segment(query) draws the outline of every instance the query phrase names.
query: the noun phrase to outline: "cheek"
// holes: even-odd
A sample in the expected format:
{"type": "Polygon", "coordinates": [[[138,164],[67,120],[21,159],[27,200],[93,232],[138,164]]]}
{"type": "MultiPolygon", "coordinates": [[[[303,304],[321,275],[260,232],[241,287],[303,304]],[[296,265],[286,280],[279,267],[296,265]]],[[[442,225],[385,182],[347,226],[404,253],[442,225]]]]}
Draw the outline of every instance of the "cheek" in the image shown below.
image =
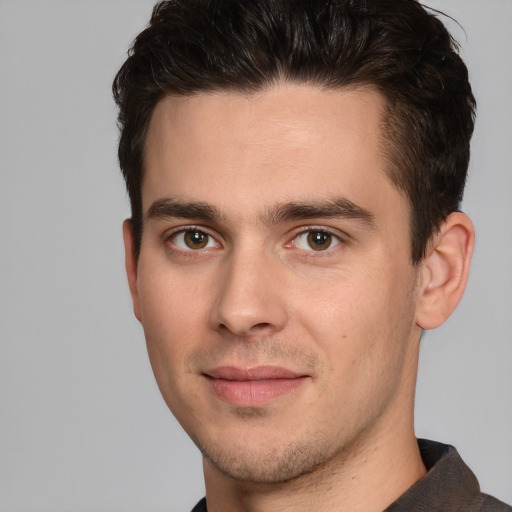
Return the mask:
{"type": "Polygon", "coordinates": [[[407,286],[401,286],[399,292],[391,282],[368,285],[367,279],[354,279],[337,286],[327,298],[322,299],[322,294],[312,294],[309,309],[304,309],[303,322],[309,337],[315,341],[326,371],[319,383],[323,387],[325,404],[333,413],[330,418],[333,429],[342,429],[348,436],[353,428],[371,421],[382,413],[397,393],[405,377],[413,316],[410,311],[410,298],[406,292],[407,286]]]}
{"type": "Polygon", "coordinates": [[[181,278],[171,275],[166,271],[160,272],[142,267],[139,273],[139,292],[141,312],[141,320],[145,334],[149,358],[158,383],[164,395],[164,388],[170,386],[174,387],[174,381],[177,377],[187,372],[186,363],[188,354],[205,338],[204,334],[207,322],[205,293],[201,284],[195,283],[187,278],[181,278]]]}
{"type": "Polygon", "coordinates": [[[161,269],[153,267],[147,268],[142,267],[139,273],[139,293],[143,325],[147,328],[168,334],[171,338],[175,335],[181,336],[183,331],[192,334],[194,330],[203,324],[207,295],[204,290],[208,285],[201,279],[182,273],[173,273],[163,264],[161,269]]]}
{"type": "Polygon", "coordinates": [[[374,265],[375,270],[370,273],[367,269],[334,276],[312,288],[309,282],[308,294],[302,294],[302,300],[297,299],[301,292],[296,288],[296,303],[300,304],[300,311],[296,311],[297,316],[326,357],[326,364],[330,367],[343,364],[346,373],[357,372],[360,367],[374,364],[377,367],[382,367],[384,361],[393,365],[393,359],[399,359],[409,339],[414,319],[413,295],[411,291],[414,283],[411,273],[403,270],[403,265],[400,272],[389,266],[385,268],[374,265]]]}

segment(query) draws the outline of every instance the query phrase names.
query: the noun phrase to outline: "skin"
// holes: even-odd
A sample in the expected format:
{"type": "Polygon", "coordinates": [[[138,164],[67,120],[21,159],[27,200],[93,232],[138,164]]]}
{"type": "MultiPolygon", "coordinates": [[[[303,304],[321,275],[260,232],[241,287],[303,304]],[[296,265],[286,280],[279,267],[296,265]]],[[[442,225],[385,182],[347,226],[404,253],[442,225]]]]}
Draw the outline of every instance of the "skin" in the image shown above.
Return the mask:
{"type": "Polygon", "coordinates": [[[370,88],[328,92],[309,86],[282,84],[259,94],[247,96],[229,92],[165,98],[156,106],[148,134],[142,192],[144,219],[140,258],[135,260],[129,221],[124,224],[127,271],[136,315],[143,325],[152,367],[164,399],[185,430],[202,450],[209,511],[333,510],[382,510],[425,474],[413,431],[413,403],[421,328],[433,328],[444,321],[459,300],[466,281],[473,240],[471,222],[461,214],[452,214],[433,239],[424,262],[415,266],[410,262],[409,203],[387,178],[379,128],[385,100],[370,88]],[[253,368],[282,367],[298,376],[287,391],[259,401],[257,391],[241,404],[212,387],[214,369],[229,367],[250,375],[253,368]]]}

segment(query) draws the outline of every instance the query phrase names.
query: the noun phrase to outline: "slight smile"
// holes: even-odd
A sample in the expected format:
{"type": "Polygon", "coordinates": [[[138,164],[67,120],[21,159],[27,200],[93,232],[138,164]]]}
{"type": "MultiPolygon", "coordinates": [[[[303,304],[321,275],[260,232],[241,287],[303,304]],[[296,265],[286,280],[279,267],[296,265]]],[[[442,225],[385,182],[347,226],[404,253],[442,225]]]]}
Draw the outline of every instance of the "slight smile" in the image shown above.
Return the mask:
{"type": "Polygon", "coordinates": [[[223,366],[205,372],[204,376],[208,379],[211,389],[223,400],[234,405],[251,407],[262,406],[283,395],[295,390],[306,382],[311,377],[303,374],[298,374],[285,368],[273,366],[262,366],[246,369],[229,366],[223,366]]]}

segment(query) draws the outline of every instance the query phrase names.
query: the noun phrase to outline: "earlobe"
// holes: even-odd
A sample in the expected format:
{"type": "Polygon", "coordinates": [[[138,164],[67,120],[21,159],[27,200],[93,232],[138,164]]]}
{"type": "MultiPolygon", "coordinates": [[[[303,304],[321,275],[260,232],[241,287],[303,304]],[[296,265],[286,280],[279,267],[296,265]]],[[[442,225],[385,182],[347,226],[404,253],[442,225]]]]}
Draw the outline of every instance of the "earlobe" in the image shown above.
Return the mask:
{"type": "Polygon", "coordinates": [[[438,233],[433,236],[428,248],[426,257],[422,263],[420,290],[416,311],[416,324],[423,329],[433,329],[444,323],[455,309],[463,295],[469,275],[469,269],[475,241],[474,227],[468,216],[462,213],[456,212],[449,215],[442,224],[438,233]]]}
{"type": "Polygon", "coordinates": [[[138,274],[137,269],[137,259],[135,253],[135,244],[133,234],[132,224],[130,219],[126,219],[123,223],[123,235],[125,250],[125,264],[128,282],[133,304],[134,313],[137,319],[141,322],[140,307],[138,289],[138,283],[137,278],[138,274]]]}

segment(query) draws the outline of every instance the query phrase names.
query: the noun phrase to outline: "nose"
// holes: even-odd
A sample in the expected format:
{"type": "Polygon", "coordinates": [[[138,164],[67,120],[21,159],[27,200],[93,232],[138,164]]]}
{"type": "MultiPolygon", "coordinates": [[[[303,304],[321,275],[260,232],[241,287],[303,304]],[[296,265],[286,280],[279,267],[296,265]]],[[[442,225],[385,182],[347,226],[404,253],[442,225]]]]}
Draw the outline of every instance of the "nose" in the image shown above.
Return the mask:
{"type": "Polygon", "coordinates": [[[239,253],[233,254],[225,261],[221,278],[222,282],[218,282],[218,293],[212,311],[212,321],[214,329],[224,334],[230,333],[238,337],[248,337],[252,335],[269,336],[283,329],[288,319],[287,309],[285,299],[286,295],[283,285],[282,273],[279,262],[264,254],[250,255],[239,253]]]}

